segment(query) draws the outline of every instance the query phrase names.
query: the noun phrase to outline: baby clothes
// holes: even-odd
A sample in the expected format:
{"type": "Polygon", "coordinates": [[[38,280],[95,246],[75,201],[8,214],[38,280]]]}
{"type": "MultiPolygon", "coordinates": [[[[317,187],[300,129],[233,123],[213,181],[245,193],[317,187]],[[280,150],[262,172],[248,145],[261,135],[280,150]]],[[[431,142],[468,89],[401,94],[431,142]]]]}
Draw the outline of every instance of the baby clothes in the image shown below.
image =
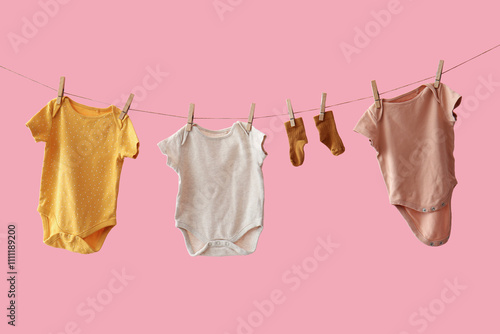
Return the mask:
{"type": "Polygon", "coordinates": [[[333,155],[337,156],[345,152],[345,148],[341,138],[338,133],[334,117],[332,111],[326,111],[324,114],[324,118],[322,122],[319,118],[320,115],[314,116],[314,121],[318,130],[320,140],[324,145],[328,147],[333,155]]]}
{"type": "Polygon", "coordinates": [[[381,100],[381,108],[377,109],[374,104],[364,113],[354,130],[368,138],[376,151],[380,168],[386,184],[391,204],[395,205],[419,240],[430,246],[438,246],[447,242],[451,232],[451,202],[452,192],[457,183],[455,176],[454,145],[454,126],[457,116],[453,111],[461,103],[461,96],[442,83],[436,88],[431,84],[423,85],[414,90],[394,98],[381,100]]]}
{"type": "Polygon", "coordinates": [[[192,256],[202,255],[209,256],[246,255],[254,252],[263,226],[264,187],[263,182],[262,165],[267,154],[262,147],[266,136],[254,127],[247,133],[246,123],[236,122],[229,128],[221,130],[209,130],[194,124],[190,133],[183,127],[170,137],[158,143],[161,152],[167,156],[167,164],[178,174],[179,182],[175,215],[176,227],[182,231],[188,252],[192,256]]]}
{"type": "Polygon", "coordinates": [[[87,254],[99,251],[108,233],[116,224],[116,208],[120,174],[125,157],[137,158],[139,142],[130,119],[127,115],[123,120],[119,119],[120,110],[116,107],[98,108],[89,107],[78,103],[64,96],[61,104],[56,104],[56,99],[52,100],[26,123],[36,142],[46,141],[42,172],[38,210],[43,223],[43,241],[48,245],[79,253],[87,254]]]}
{"type": "Polygon", "coordinates": [[[298,117],[300,118],[295,118],[295,126],[293,127],[291,126],[291,122],[287,121],[284,123],[288,137],[289,141],[289,152],[290,160],[293,166],[297,167],[302,165],[304,161],[305,157],[304,147],[308,142],[302,117],[298,117]]]}

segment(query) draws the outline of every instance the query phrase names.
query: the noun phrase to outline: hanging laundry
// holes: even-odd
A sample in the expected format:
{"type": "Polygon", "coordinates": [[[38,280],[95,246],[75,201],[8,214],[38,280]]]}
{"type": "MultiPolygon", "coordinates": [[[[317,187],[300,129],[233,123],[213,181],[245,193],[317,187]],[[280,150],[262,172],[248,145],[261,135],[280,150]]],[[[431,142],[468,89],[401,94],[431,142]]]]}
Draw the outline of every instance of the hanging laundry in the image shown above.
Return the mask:
{"type": "Polygon", "coordinates": [[[206,129],[191,122],[195,105],[191,105],[188,123],[174,134],[158,143],[161,152],[167,156],[167,164],[178,174],[179,184],[175,214],[176,226],[183,234],[188,252],[192,256],[211,256],[246,255],[256,251],[257,242],[263,227],[264,189],[262,165],[266,155],[263,145],[266,135],[257,129],[239,121],[234,123],[230,128],[219,130],[206,129]]]}
{"type": "MultiPolygon", "coordinates": [[[[300,118],[293,118],[294,125],[292,125],[292,121],[287,121],[284,123],[289,143],[289,152],[290,160],[293,166],[297,167],[302,165],[305,159],[304,146],[308,143],[303,118],[299,117],[300,118]]],[[[313,117],[314,121],[319,133],[319,139],[330,151],[333,155],[337,156],[345,152],[345,148],[341,138],[339,136],[332,111],[323,112],[323,120],[320,120],[320,114],[313,117]]]]}
{"type": "Polygon", "coordinates": [[[355,127],[355,131],[367,137],[376,151],[379,164],[388,191],[390,203],[396,207],[407,222],[418,239],[429,246],[439,246],[447,242],[450,237],[452,217],[451,204],[452,192],[457,183],[455,176],[454,143],[454,126],[457,116],[453,110],[461,103],[461,96],[444,84],[437,81],[438,89],[432,84],[425,84],[407,93],[391,99],[380,99],[380,109],[374,104],[368,108],[355,127]]]}
{"type": "Polygon", "coordinates": [[[305,157],[304,147],[308,142],[302,117],[294,119],[296,125],[292,126],[290,121],[287,121],[284,123],[288,138],[289,142],[289,152],[290,160],[293,166],[297,167],[302,165],[304,161],[305,157]]]}
{"type": "Polygon", "coordinates": [[[333,155],[337,156],[345,152],[345,148],[341,138],[338,132],[332,111],[328,111],[324,113],[324,119],[320,121],[320,115],[314,116],[314,121],[318,130],[319,134],[319,138],[322,143],[328,148],[333,155]]]}
{"type": "Polygon", "coordinates": [[[108,233],[116,224],[116,209],[120,175],[125,157],[136,158],[139,152],[139,142],[130,118],[126,115],[122,121],[119,117],[121,112],[117,107],[95,108],[80,104],[64,96],[59,105],[54,98],[26,123],[36,142],[45,141],[45,151],[43,163],[38,210],[43,221],[43,240],[45,244],[75,252],[85,254],[96,252],[100,250],[108,233]]]}

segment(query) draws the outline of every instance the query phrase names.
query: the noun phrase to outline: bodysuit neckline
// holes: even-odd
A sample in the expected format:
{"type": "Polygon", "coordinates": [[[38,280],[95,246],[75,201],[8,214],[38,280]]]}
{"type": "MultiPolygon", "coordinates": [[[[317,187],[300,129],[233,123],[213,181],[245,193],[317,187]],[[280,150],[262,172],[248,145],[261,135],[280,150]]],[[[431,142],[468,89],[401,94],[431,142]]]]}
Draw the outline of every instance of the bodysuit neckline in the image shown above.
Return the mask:
{"type": "Polygon", "coordinates": [[[387,98],[389,99],[383,98],[381,100],[381,104],[392,105],[400,105],[412,103],[416,102],[419,98],[421,98],[424,92],[428,88],[429,88],[427,84],[424,84],[410,91],[392,98],[387,98]],[[417,94],[410,99],[409,100],[401,101],[396,101],[408,95],[414,94],[416,91],[421,90],[417,94]]]}

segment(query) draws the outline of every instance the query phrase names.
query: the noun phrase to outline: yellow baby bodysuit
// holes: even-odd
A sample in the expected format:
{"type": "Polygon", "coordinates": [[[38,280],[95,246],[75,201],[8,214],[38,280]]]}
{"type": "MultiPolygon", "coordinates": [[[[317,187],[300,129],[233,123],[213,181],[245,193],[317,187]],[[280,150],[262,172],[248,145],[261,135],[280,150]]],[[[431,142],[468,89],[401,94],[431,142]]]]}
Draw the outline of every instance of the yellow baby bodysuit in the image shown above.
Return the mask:
{"type": "Polygon", "coordinates": [[[123,120],[119,119],[120,110],[113,105],[106,108],[94,108],[80,104],[67,97],[63,97],[61,104],[56,104],[56,99],[52,100],[26,123],[36,142],[42,141],[46,142],[43,164],[38,211],[41,215],[43,226],[43,240],[45,244],[75,252],[86,254],[99,251],[108,233],[116,224],[116,211],[120,174],[125,157],[136,158],[139,152],[139,142],[130,119],[127,115],[123,120]]]}

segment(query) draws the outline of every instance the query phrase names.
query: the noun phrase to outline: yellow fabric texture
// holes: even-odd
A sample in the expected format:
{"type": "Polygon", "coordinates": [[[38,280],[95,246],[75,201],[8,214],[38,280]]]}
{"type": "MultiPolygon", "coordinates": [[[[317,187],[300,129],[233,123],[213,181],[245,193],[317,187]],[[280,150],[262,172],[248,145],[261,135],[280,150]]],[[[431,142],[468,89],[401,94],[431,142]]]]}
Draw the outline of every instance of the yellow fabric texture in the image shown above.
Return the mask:
{"type": "Polygon", "coordinates": [[[99,251],[108,233],[116,224],[116,212],[119,181],[123,163],[125,157],[136,158],[139,152],[139,142],[128,114],[123,120],[119,119],[120,110],[114,106],[103,108],[94,108],[80,104],[67,97],[63,97],[61,104],[56,104],[56,99],[52,100],[26,123],[36,142],[46,141],[42,172],[38,210],[41,216],[43,225],[43,240],[45,244],[78,253],[87,254],[99,251]]]}

